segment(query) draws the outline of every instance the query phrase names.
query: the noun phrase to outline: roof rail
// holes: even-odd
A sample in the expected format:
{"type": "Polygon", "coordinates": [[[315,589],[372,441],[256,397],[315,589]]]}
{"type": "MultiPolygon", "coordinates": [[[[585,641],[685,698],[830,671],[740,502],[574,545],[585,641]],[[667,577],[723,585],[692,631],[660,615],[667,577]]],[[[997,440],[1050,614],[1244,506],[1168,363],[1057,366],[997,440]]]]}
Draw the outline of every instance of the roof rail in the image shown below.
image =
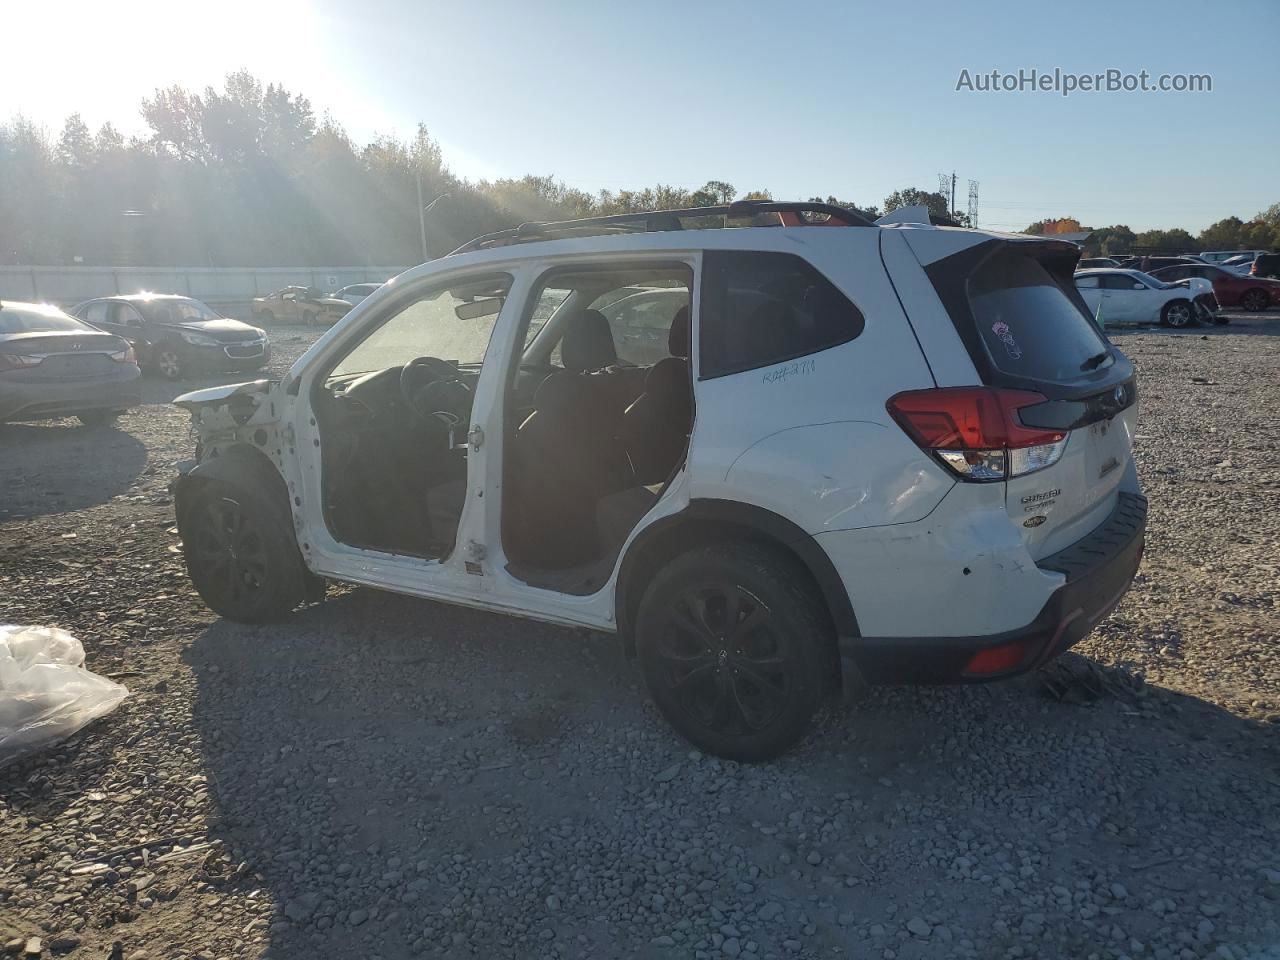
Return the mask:
{"type": "MultiPolygon", "coordinates": [[[[686,229],[682,220],[721,218],[721,228],[730,220],[747,218],[766,213],[778,213],[780,226],[831,226],[870,227],[876,225],[856,210],[825,203],[754,199],[736,201],[726,205],[640,212],[555,222],[525,222],[516,227],[480,236],[452,250],[449,256],[492,247],[581,235],[656,232],[686,229]]],[[[707,228],[710,224],[700,223],[694,228],[707,228]]]]}

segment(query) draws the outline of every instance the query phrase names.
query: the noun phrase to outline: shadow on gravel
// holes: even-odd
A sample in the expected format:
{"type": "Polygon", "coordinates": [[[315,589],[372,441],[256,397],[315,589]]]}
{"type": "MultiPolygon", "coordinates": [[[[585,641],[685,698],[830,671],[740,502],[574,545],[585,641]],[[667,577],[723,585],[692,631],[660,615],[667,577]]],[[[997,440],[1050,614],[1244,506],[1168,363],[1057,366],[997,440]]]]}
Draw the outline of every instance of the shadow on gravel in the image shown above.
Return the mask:
{"type": "Polygon", "coordinates": [[[84,427],[72,418],[29,424],[0,424],[0,522],[76,511],[105,502],[129,488],[142,473],[148,460],[144,443],[130,434],[127,421],[118,427],[84,427]]]}
{"type": "Polygon", "coordinates": [[[199,636],[185,655],[198,681],[193,719],[200,736],[216,812],[211,831],[252,868],[243,883],[270,889],[277,916],[269,931],[273,958],[300,958],[367,950],[372,936],[385,959],[408,957],[427,903],[434,913],[453,895],[416,870],[459,844],[478,854],[500,856],[524,842],[520,835],[494,824],[494,805],[508,806],[514,786],[520,805],[535,822],[595,809],[586,796],[564,796],[556,784],[555,765],[588,723],[632,723],[641,716],[642,695],[631,688],[636,677],[612,639],[374,591],[354,590],[303,611],[284,624],[251,628],[221,620],[199,636]]]}
{"type": "MultiPolygon", "coordinates": [[[[1197,698],[1148,687],[1129,701],[1110,696],[1083,707],[1046,700],[1033,678],[972,688],[881,688],[858,704],[831,708],[800,749],[774,763],[748,768],[697,757],[660,721],[613,639],[359,589],[268,628],[218,622],[199,636],[185,655],[198,683],[194,714],[215,807],[209,830],[249,869],[237,883],[269,891],[275,914],[263,934],[275,959],[374,954],[392,960],[418,955],[548,956],[553,940],[563,956],[667,956],[648,941],[684,916],[742,898],[742,873],[717,873],[711,860],[692,905],[638,900],[674,831],[714,837],[711,853],[744,857],[754,870],[750,917],[768,899],[794,907],[812,899],[814,878],[778,863],[801,864],[814,842],[794,833],[794,812],[840,808],[849,833],[823,834],[824,870],[848,873],[838,895],[860,916],[876,915],[944,878],[942,866],[895,867],[903,853],[966,829],[1021,849],[1031,836],[1045,840],[1054,875],[1082,878],[1107,870],[1174,891],[1204,883],[1168,845],[1212,842],[1243,857],[1275,824],[1273,734],[1197,698]],[[1239,802],[1225,812],[1204,785],[1229,784],[1239,802]]],[[[818,912],[806,942],[815,955],[850,946],[845,928],[818,912]]],[[[970,884],[965,911],[994,916],[1005,892],[970,884]]],[[[753,925],[763,955],[784,951],[768,927],[753,925]]]]}

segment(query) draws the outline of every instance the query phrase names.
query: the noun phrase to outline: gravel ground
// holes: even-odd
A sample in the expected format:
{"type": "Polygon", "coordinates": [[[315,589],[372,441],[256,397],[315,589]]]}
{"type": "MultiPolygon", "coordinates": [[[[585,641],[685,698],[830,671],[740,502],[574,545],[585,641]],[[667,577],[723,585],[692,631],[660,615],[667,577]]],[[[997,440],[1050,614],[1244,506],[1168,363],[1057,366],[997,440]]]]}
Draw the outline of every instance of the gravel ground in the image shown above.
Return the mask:
{"type": "MultiPolygon", "coordinates": [[[[876,689],[855,705],[833,705],[801,748],[776,763],[748,767],[700,756],[672,734],[643,694],[638,671],[608,638],[364,590],[333,590],[327,602],[269,629],[220,622],[201,606],[184,576],[167,491],[172,461],[191,455],[186,414],[166,404],[178,390],[149,380],[146,405],[109,431],[61,423],[0,427],[0,621],[58,624],[84,639],[91,669],[118,678],[134,691],[117,712],[62,746],[0,769],[0,936],[12,949],[97,958],[530,957],[882,957],[1280,958],[1280,655],[1276,613],[1280,532],[1280,316],[1195,333],[1133,332],[1116,339],[1139,362],[1142,408],[1137,459],[1152,505],[1146,561],[1132,592],[1066,663],[1104,689],[1101,698],[1047,699],[1039,677],[974,688],[876,689]]],[[[310,342],[303,330],[275,329],[280,370],[310,342]]]]}

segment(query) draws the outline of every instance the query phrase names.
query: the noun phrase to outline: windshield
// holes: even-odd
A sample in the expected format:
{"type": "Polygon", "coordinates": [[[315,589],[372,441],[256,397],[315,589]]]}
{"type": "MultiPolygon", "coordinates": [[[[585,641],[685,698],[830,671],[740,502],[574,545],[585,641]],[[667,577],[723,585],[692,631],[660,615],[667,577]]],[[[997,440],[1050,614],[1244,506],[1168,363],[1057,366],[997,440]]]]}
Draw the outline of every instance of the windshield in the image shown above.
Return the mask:
{"type": "Polygon", "coordinates": [[[222,319],[219,315],[206,305],[196,300],[156,300],[152,301],[133,301],[134,305],[140,308],[144,315],[153,322],[163,324],[175,324],[222,319]]]}
{"type": "Polygon", "coordinates": [[[46,310],[38,308],[24,310],[0,309],[0,335],[43,332],[68,332],[95,331],[92,327],[51,307],[46,310]]]}
{"type": "Polygon", "coordinates": [[[1156,289],[1170,289],[1178,284],[1165,282],[1154,276],[1140,271],[1134,271],[1133,275],[1156,289]]]}
{"type": "Polygon", "coordinates": [[[455,289],[437,290],[408,305],[372,332],[335,365],[329,376],[338,377],[401,366],[418,357],[434,357],[461,366],[478,365],[482,362],[510,283],[510,276],[500,275],[455,289]]]}

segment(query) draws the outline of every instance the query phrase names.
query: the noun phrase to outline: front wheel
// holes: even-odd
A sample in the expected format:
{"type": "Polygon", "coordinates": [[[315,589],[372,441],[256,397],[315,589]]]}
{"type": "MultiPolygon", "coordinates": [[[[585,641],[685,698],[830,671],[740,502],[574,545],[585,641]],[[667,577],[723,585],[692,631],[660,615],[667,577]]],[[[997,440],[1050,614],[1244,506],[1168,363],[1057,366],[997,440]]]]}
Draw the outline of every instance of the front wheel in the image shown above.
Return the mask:
{"type": "Polygon", "coordinates": [[[837,665],[833,632],[817,592],[797,564],[782,552],[751,544],[721,544],[694,550],[675,558],[653,579],[641,602],[635,626],[637,651],[648,690],[662,714],[680,734],[703,751],[729,759],[747,762],[773,759],[794,745],[806,731],[824,693],[824,680],[837,665]]]}
{"type": "Polygon", "coordinates": [[[167,346],[158,347],[154,356],[154,366],[158,373],[166,379],[171,380],[177,380],[181,378],[184,372],[181,358],[175,348],[167,346]]]}
{"type": "Polygon", "coordinates": [[[306,572],[296,548],[293,529],[275,505],[261,493],[217,478],[204,481],[179,511],[178,525],[188,572],[200,596],[213,611],[231,620],[253,623],[269,621],[285,616],[307,597],[306,572]]]}
{"type": "Polygon", "coordinates": [[[1165,305],[1162,314],[1162,323],[1175,328],[1184,328],[1190,325],[1194,319],[1194,311],[1190,301],[1182,300],[1176,300],[1165,305]]]}

